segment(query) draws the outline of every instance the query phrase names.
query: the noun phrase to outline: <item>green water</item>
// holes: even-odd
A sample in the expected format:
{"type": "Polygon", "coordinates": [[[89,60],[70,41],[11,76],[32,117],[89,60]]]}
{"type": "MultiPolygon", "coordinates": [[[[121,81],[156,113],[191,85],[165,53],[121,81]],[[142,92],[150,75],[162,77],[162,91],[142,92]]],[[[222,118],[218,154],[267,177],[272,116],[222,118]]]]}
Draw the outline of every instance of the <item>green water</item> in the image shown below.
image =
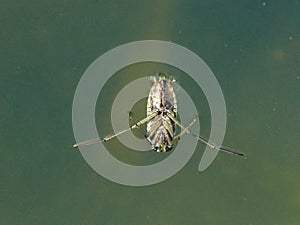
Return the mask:
{"type": "MultiPolygon", "coordinates": [[[[1,156],[0,171],[0,224],[131,224],[175,224],[238,225],[242,224],[265,225],[300,225],[300,155],[299,151],[300,115],[300,1],[207,1],[100,1],[14,1],[2,0],[0,10],[0,58],[0,152],[1,156]],[[185,46],[197,54],[209,65],[219,82],[225,97],[228,115],[228,123],[224,144],[244,152],[247,156],[247,160],[221,153],[207,170],[201,173],[197,169],[205,146],[199,144],[192,158],[180,172],[162,183],[145,187],[132,187],[120,185],[107,180],[92,170],[79,153],[71,147],[74,142],[71,117],[73,96],[77,85],[83,73],[96,58],[112,48],[125,43],[145,39],[153,39],[169,41],[185,46]]],[[[109,106],[113,98],[124,85],[144,72],[151,72],[162,69],[171,71],[183,87],[187,87],[196,102],[201,122],[201,133],[208,136],[210,129],[210,113],[203,93],[179,71],[166,65],[146,63],[125,68],[116,74],[101,95],[106,97],[97,106],[97,127],[111,133],[109,122],[109,106]]],[[[163,159],[151,152],[142,155],[127,150],[123,152],[113,151],[118,144],[115,140],[110,147],[112,154],[125,161],[141,164],[163,159]]]]}

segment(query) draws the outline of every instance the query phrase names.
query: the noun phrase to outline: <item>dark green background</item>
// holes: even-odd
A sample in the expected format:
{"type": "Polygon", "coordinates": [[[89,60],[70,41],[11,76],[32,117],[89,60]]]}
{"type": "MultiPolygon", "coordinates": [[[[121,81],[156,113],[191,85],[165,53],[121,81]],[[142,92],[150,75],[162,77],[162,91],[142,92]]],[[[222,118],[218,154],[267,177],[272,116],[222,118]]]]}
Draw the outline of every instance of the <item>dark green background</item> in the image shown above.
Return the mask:
{"type": "MultiPolygon", "coordinates": [[[[188,1],[17,1],[0,0],[0,17],[0,155],[0,225],[19,224],[177,224],[238,225],[242,224],[265,225],[300,225],[300,155],[299,151],[300,113],[300,1],[221,1],[188,1]],[[139,188],[119,185],[106,180],[91,169],[78,151],[71,147],[74,142],[71,119],[73,94],[83,73],[96,58],[111,49],[125,43],[145,39],[153,39],[169,41],[185,46],[197,54],[209,65],[219,82],[225,96],[228,114],[228,125],[224,143],[247,154],[247,160],[221,153],[207,171],[199,173],[197,167],[205,146],[199,145],[193,157],[181,171],[166,181],[155,185],[139,188]]],[[[146,64],[119,71],[101,95],[103,100],[97,106],[97,125],[109,124],[109,105],[117,91],[134,77],[147,76],[141,72],[152,72],[162,68],[168,70],[167,65],[146,64]],[[130,70],[138,72],[127,79],[130,70]]],[[[201,113],[201,132],[205,135],[210,134],[209,109],[203,95],[196,85],[187,80],[178,72],[177,78],[192,94],[201,113]]],[[[122,148],[114,149],[116,139],[110,147],[114,154],[137,163],[156,160],[160,157],[151,152],[143,156],[132,153],[124,154],[122,148]]]]}

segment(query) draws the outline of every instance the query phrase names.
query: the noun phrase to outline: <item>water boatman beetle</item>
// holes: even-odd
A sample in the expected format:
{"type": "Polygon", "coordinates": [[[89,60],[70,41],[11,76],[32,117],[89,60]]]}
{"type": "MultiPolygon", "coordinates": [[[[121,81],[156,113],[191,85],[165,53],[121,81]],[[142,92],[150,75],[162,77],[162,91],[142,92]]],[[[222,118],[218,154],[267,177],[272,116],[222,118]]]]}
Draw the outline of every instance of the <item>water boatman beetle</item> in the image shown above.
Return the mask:
{"type": "Polygon", "coordinates": [[[157,76],[151,77],[153,83],[148,96],[147,103],[147,116],[127,129],[123,130],[111,135],[109,135],[102,139],[90,140],[74,144],[73,147],[77,147],[89,145],[101,142],[106,142],[115,137],[131,130],[138,128],[147,122],[147,127],[146,140],[150,143],[153,150],[157,152],[166,152],[170,151],[181,136],[186,133],[191,135],[211,148],[217,150],[240,156],[244,156],[243,153],[228,149],[221,146],[218,146],[210,142],[206,139],[191,132],[189,128],[197,121],[196,117],[186,128],[177,118],[177,101],[174,89],[175,80],[167,76],[166,73],[158,73],[157,76]],[[181,128],[181,132],[176,135],[176,125],[181,128]]]}

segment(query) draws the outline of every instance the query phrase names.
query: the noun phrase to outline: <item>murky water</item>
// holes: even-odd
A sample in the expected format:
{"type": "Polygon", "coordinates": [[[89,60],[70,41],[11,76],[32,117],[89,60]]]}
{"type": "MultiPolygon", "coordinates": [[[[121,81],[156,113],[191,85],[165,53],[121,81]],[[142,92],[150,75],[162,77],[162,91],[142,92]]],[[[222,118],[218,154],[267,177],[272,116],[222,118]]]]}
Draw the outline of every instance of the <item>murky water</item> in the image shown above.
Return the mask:
{"type": "MultiPolygon", "coordinates": [[[[276,224],[293,225],[300,224],[300,166],[299,162],[300,104],[300,2],[296,1],[142,1],[111,2],[98,0],[92,1],[30,1],[18,2],[2,1],[1,14],[0,107],[0,150],[1,154],[0,224],[176,224],[236,224],[271,225],[276,224]],[[206,146],[199,144],[193,157],[179,173],[162,183],[145,187],[132,187],[119,185],[105,179],[91,169],[77,150],[72,148],[74,141],[71,118],[73,96],[80,78],[89,65],[99,56],[114,47],[128,42],[146,39],[153,39],[169,41],[185,46],[200,56],[212,69],[222,88],[226,102],[228,117],[227,129],[224,144],[247,154],[247,160],[221,153],[210,167],[202,173],[198,172],[198,164],[206,146]]],[[[131,80],[159,71],[169,71],[192,96],[199,110],[202,134],[207,136],[210,131],[210,114],[207,101],[199,88],[178,69],[160,63],[142,63],[127,67],[115,74],[102,91],[96,108],[98,129],[102,132],[112,132],[109,119],[111,102],[121,88],[131,80]]],[[[165,157],[152,152],[142,153],[125,149],[115,140],[107,144],[111,153],[121,160],[139,165],[149,164],[161,160],[165,157]]],[[[135,120],[143,116],[143,101],[134,108],[135,120]]]]}

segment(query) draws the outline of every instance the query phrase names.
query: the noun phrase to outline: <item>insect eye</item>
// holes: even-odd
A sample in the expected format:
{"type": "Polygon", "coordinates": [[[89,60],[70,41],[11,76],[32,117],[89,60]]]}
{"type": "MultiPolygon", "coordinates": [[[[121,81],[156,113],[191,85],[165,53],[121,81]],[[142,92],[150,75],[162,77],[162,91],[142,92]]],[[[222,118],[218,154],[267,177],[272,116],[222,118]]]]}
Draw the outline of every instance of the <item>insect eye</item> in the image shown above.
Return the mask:
{"type": "Polygon", "coordinates": [[[168,151],[172,150],[172,146],[166,146],[166,151],[168,151]]]}
{"type": "Polygon", "coordinates": [[[153,149],[153,150],[157,152],[159,148],[158,146],[154,146],[153,149]]]}

